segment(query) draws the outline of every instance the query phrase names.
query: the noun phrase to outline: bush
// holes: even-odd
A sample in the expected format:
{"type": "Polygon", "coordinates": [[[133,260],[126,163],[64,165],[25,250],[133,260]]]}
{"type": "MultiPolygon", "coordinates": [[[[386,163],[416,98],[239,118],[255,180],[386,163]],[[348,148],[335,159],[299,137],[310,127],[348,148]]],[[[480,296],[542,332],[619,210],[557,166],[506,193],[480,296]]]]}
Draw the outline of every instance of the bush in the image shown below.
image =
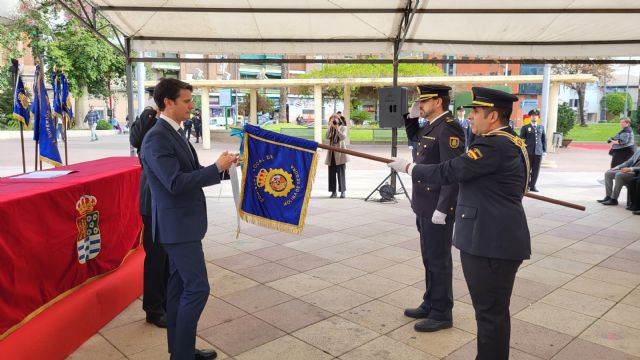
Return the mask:
{"type": "Polygon", "coordinates": [[[350,118],[354,123],[355,124],[360,124],[365,121],[371,121],[373,117],[372,114],[366,111],[356,109],[352,109],[351,111],[350,118]]]}
{"type": "Polygon", "coordinates": [[[563,103],[558,107],[557,126],[557,132],[562,133],[564,138],[574,126],[576,121],[576,113],[567,103],[563,103]]]}
{"type": "Polygon", "coordinates": [[[606,94],[606,104],[607,112],[613,115],[619,115],[624,112],[625,97],[627,102],[627,109],[630,111],[632,104],[631,96],[627,93],[623,92],[614,92],[606,94]]]}
{"type": "Polygon", "coordinates": [[[105,120],[103,119],[98,121],[96,129],[99,130],[110,130],[112,129],[112,125],[108,122],[105,120]]]}

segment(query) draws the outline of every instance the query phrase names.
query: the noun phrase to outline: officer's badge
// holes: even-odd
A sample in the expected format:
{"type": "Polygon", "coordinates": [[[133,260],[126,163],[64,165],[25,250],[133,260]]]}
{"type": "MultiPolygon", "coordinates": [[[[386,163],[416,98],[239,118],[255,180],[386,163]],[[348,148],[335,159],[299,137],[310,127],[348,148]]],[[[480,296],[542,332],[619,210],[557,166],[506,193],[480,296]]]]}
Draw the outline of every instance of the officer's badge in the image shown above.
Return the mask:
{"type": "Polygon", "coordinates": [[[83,195],[76,203],[76,208],[80,216],[76,219],[76,223],[78,230],[77,246],[78,260],[82,265],[89,260],[94,258],[99,254],[101,246],[101,242],[99,226],[99,212],[93,210],[98,201],[94,196],[88,195],[83,195]]]}
{"type": "Polygon", "coordinates": [[[284,197],[288,195],[291,190],[295,187],[292,176],[290,173],[282,169],[269,169],[269,171],[263,168],[260,171],[256,177],[256,183],[258,187],[264,187],[264,191],[275,197],[284,197]]]}
{"type": "Polygon", "coordinates": [[[471,158],[474,160],[476,160],[480,159],[483,155],[479,149],[475,148],[472,148],[468,150],[466,154],[471,158]]]}
{"type": "Polygon", "coordinates": [[[457,137],[451,136],[449,140],[449,144],[452,149],[455,149],[459,147],[460,143],[460,139],[457,137]]]}

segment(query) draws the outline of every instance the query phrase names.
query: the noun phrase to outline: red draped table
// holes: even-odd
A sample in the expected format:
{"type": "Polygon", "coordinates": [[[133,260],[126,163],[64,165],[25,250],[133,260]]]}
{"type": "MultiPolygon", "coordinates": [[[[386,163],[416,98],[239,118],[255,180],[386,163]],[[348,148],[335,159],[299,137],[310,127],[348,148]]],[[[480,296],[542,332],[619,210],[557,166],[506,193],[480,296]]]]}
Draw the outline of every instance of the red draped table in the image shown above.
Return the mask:
{"type": "MultiPolygon", "coordinates": [[[[91,286],[97,287],[106,285],[95,284],[117,274],[131,258],[141,258],[141,254],[135,254],[140,243],[141,221],[138,210],[140,167],[136,157],[113,157],[61,167],[54,170],[74,170],[71,174],[49,179],[28,179],[0,178],[0,354],[14,336],[56,307],[73,307],[90,326],[79,324],[70,325],[92,332],[80,336],[84,341],[122,309],[116,304],[114,308],[105,303],[110,294],[101,292],[106,297],[98,300],[98,309],[89,304],[74,304],[70,299],[91,286]]],[[[140,274],[130,279],[133,283],[123,298],[116,285],[116,300],[127,304],[141,293],[141,268],[137,266],[133,271],[140,274]]]]}

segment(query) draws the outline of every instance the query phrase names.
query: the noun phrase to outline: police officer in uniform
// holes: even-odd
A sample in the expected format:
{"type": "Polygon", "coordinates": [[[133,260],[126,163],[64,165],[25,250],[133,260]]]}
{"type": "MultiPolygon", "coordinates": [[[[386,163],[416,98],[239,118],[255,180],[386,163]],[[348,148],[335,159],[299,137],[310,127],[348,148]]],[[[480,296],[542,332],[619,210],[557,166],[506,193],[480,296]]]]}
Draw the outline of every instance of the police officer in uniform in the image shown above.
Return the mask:
{"type": "MultiPolygon", "coordinates": [[[[410,317],[422,320],[413,325],[416,331],[431,332],[452,327],[452,310],[453,306],[451,245],[456,201],[458,193],[458,185],[454,183],[442,185],[425,181],[413,181],[412,208],[416,215],[416,222],[420,237],[421,252],[425,271],[426,290],[421,305],[416,308],[405,309],[404,315],[410,317]]],[[[464,153],[464,133],[459,123],[453,119],[448,109],[450,101],[449,92],[452,88],[442,85],[424,85],[418,87],[418,98],[409,114],[405,115],[405,127],[408,139],[417,142],[415,161],[418,164],[436,164],[456,157],[464,153]],[[424,127],[420,129],[417,114],[428,122],[424,127]]]]}
{"type": "Polygon", "coordinates": [[[546,138],[544,128],[541,124],[538,124],[540,112],[536,108],[528,112],[531,122],[528,124],[523,126],[520,131],[520,137],[525,140],[531,168],[531,172],[529,184],[529,191],[536,192],[540,191],[536,188],[536,184],[538,177],[542,158],[546,151],[546,138]]]}
{"type": "Polygon", "coordinates": [[[468,150],[469,145],[473,142],[474,135],[473,134],[470,127],[470,123],[468,119],[466,119],[465,114],[465,110],[463,106],[458,106],[456,109],[456,119],[460,124],[463,129],[465,137],[465,151],[468,150]]]}
{"type": "Polygon", "coordinates": [[[529,258],[531,253],[530,236],[526,218],[521,199],[528,186],[529,167],[525,144],[508,126],[509,117],[517,97],[501,91],[486,88],[474,87],[470,114],[471,126],[476,138],[466,154],[439,164],[426,165],[410,163],[402,159],[397,159],[388,165],[399,172],[407,172],[415,182],[445,185],[459,183],[460,187],[456,217],[454,244],[460,251],[462,267],[472,300],[477,322],[477,360],[507,360],[509,356],[510,324],[509,304],[516,273],[523,260],[529,258]]]}

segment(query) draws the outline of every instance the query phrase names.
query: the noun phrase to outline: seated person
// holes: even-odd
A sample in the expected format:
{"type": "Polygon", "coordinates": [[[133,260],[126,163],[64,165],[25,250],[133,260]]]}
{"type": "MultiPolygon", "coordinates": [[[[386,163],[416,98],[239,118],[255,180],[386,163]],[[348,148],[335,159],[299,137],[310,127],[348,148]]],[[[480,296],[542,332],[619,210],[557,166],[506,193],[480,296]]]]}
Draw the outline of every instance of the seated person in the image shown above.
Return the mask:
{"type": "Polygon", "coordinates": [[[635,170],[635,176],[632,180],[631,183],[628,187],[629,194],[628,198],[630,203],[628,204],[627,209],[632,210],[634,215],[640,215],[640,170],[635,170]]]}
{"type": "Polygon", "coordinates": [[[618,205],[618,197],[623,185],[629,186],[635,176],[635,171],[640,171],[640,150],[637,150],[630,159],[612,168],[605,173],[605,185],[606,195],[604,199],[597,201],[604,205],[618,205]]]}

